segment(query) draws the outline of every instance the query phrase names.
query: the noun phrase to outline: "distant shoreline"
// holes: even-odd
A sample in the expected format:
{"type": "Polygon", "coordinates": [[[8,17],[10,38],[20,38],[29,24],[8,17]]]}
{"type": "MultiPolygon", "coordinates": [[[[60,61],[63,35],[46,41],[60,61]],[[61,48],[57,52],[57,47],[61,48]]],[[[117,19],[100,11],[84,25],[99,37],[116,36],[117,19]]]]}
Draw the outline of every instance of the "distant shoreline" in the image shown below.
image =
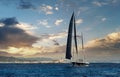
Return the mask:
{"type": "MultiPolygon", "coordinates": [[[[53,62],[49,63],[50,62],[46,63],[26,63],[28,62],[24,63],[20,63],[8,62],[0,62],[0,64],[71,64],[69,63],[51,63],[53,62]]],[[[120,62],[91,62],[93,63],[89,63],[92,64],[120,64],[120,62]]]]}

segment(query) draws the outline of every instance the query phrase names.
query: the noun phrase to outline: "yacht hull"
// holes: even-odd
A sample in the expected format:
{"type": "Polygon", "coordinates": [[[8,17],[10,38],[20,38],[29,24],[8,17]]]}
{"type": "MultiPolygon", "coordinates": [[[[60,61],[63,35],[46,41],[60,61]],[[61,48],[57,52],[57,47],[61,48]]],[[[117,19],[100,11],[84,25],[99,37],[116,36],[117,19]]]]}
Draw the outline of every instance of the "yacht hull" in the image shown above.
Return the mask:
{"type": "Polygon", "coordinates": [[[72,65],[75,66],[88,66],[90,64],[86,62],[87,63],[83,62],[72,62],[72,65]]]}

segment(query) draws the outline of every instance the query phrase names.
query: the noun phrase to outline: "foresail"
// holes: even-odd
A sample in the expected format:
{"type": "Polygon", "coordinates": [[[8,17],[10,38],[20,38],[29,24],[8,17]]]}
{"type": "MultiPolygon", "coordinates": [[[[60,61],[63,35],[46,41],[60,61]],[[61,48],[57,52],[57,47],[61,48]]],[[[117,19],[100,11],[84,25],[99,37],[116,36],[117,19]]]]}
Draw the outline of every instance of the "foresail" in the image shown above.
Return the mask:
{"type": "Polygon", "coordinates": [[[72,55],[71,56],[71,52],[72,46],[71,48],[72,42],[72,32],[73,28],[72,30],[73,26],[73,22],[74,14],[73,12],[69,25],[68,34],[67,40],[66,53],[66,59],[71,59],[72,55]]]}

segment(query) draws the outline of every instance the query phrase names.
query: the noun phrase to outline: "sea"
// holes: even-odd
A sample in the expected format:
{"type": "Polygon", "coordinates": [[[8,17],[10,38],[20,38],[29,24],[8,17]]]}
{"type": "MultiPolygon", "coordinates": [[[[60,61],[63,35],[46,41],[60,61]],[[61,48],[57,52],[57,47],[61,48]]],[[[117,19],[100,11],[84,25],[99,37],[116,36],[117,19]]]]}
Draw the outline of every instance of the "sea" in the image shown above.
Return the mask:
{"type": "Polygon", "coordinates": [[[25,63],[27,64],[20,63],[22,64],[18,63],[0,63],[0,77],[120,77],[120,63],[90,63],[90,65],[88,66],[73,67],[71,64],[67,63],[40,63],[42,64],[36,63],[25,63]]]}

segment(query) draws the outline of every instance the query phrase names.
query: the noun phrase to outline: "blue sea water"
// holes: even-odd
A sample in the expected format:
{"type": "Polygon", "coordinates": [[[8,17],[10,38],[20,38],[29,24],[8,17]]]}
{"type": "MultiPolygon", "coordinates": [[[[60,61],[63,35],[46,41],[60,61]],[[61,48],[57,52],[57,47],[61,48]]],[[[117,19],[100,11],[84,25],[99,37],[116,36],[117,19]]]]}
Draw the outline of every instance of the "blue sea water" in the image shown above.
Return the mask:
{"type": "Polygon", "coordinates": [[[73,67],[69,64],[65,63],[67,64],[58,63],[58,64],[51,63],[35,64],[26,64],[12,63],[6,64],[2,63],[1,65],[0,63],[0,77],[120,77],[120,64],[118,63],[92,63],[88,66],[77,67],[73,67]]]}

